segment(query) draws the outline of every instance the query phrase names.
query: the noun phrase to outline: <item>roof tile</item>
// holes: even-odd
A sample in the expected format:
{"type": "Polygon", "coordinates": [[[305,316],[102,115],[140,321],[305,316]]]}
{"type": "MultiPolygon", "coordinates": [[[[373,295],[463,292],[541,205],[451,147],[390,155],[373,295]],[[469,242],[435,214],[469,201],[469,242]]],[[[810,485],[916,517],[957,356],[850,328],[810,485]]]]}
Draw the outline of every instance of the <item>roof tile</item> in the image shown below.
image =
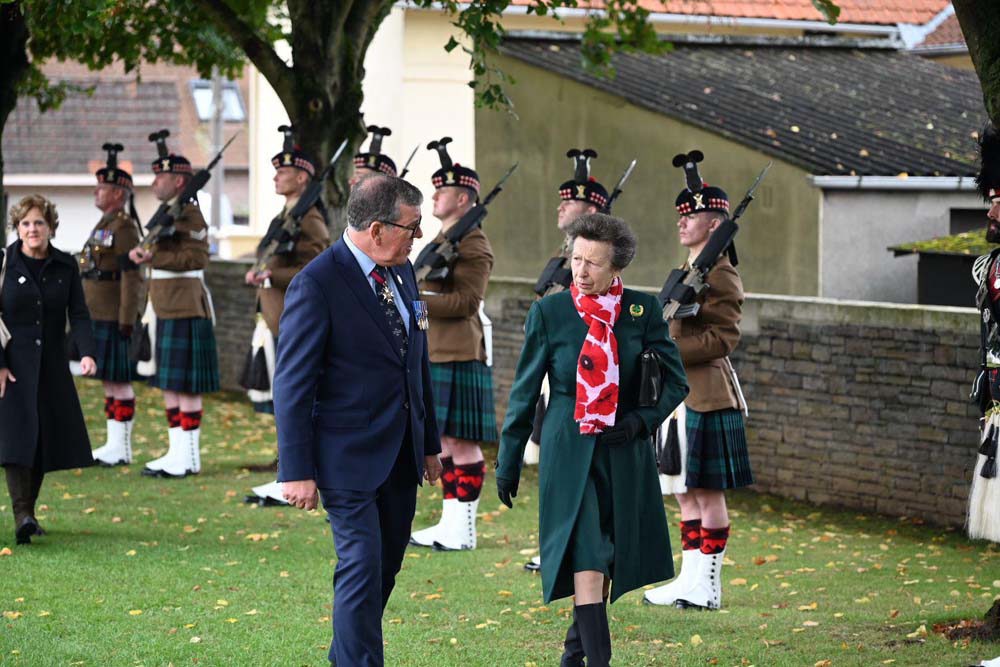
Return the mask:
{"type": "Polygon", "coordinates": [[[612,59],[617,75],[612,79],[591,75],[582,68],[579,42],[510,37],[502,46],[502,52],[541,68],[622,97],[636,105],[691,124],[752,147],[818,175],[833,174],[939,176],[972,175],[976,170],[976,134],[986,117],[979,82],[973,72],[950,68],[903,51],[796,46],[710,45],[676,42],[672,51],[662,55],[618,54],[612,59]]]}

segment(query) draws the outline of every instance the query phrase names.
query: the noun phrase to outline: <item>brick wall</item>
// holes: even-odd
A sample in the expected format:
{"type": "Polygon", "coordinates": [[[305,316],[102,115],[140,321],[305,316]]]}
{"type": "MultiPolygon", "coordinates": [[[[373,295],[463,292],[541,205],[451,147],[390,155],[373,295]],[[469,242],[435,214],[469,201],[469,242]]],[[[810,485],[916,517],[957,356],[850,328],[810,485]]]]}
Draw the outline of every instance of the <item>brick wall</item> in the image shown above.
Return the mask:
{"type": "Polygon", "coordinates": [[[212,296],[216,314],[215,332],[219,357],[221,381],[223,389],[240,391],[239,378],[250,342],[254,324],[255,302],[255,290],[245,285],[244,276],[252,262],[226,261],[213,259],[206,273],[206,281],[212,296]]]}
{"type": "MultiPolygon", "coordinates": [[[[934,523],[959,526],[964,522],[966,496],[977,446],[977,414],[966,398],[978,363],[978,319],[972,309],[912,306],[759,295],[749,296],[744,310],[743,339],[733,358],[749,402],[748,439],[758,490],[809,501],[898,516],[917,516],[934,523]]],[[[502,418],[523,336],[522,323],[532,300],[527,280],[493,280],[486,309],[494,321],[494,369],[498,414],[502,418]]]]}

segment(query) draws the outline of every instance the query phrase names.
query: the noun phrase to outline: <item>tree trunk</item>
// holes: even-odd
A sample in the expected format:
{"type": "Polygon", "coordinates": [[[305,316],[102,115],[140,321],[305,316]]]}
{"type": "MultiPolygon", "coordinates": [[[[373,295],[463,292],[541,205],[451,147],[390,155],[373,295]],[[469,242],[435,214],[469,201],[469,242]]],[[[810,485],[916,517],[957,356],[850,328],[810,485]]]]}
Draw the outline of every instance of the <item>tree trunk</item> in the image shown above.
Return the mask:
{"type": "MultiPolygon", "coordinates": [[[[7,119],[16,106],[18,86],[20,82],[26,75],[30,66],[27,53],[28,30],[20,1],[0,5],[0,136],[2,136],[7,119]]],[[[5,220],[8,210],[5,191],[2,186],[4,173],[4,165],[2,148],[0,144],[0,210],[5,220]]]]}
{"type": "Polygon", "coordinates": [[[964,36],[983,91],[985,108],[994,126],[1000,127],[1000,40],[996,39],[1000,32],[1000,3],[975,0],[953,0],[953,6],[964,36]]]}

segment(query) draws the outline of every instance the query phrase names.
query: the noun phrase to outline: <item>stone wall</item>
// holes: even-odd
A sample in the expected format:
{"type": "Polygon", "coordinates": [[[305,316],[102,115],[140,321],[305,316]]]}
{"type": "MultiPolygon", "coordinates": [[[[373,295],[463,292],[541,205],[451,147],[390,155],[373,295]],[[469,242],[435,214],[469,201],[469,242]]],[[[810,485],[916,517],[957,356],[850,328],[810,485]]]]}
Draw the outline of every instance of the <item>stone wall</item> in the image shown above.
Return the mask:
{"type": "MultiPolygon", "coordinates": [[[[757,489],[812,502],[900,516],[916,516],[933,523],[958,526],[964,522],[965,502],[977,445],[977,415],[966,397],[978,363],[978,319],[973,309],[895,305],[750,294],[745,305],[742,342],[733,358],[749,402],[748,436],[757,489]]],[[[532,299],[527,280],[493,280],[486,309],[494,320],[494,373],[499,416],[503,414],[523,336],[521,328],[532,299]]]]}
{"type": "Polygon", "coordinates": [[[251,265],[250,261],[227,261],[213,259],[206,273],[206,281],[212,296],[216,314],[215,332],[219,357],[221,381],[223,389],[241,391],[239,380],[253,330],[256,298],[255,290],[245,285],[243,277],[251,265]]]}

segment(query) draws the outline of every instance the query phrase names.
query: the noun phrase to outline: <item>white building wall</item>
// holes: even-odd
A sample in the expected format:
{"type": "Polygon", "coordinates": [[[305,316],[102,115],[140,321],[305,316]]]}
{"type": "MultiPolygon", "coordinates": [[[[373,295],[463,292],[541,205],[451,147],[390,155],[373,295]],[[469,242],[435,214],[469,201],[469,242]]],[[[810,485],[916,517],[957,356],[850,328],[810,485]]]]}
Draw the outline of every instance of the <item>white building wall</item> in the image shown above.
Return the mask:
{"type": "Polygon", "coordinates": [[[820,237],[820,297],[828,298],[906,303],[917,303],[917,255],[896,257],[886,249],[891,246],[948,235],[950,231],[950,210],[954,208],[982,208],[982,201],[972,192],[942,192],[854,190],[825,190],[823,196],[820,237]]]}

